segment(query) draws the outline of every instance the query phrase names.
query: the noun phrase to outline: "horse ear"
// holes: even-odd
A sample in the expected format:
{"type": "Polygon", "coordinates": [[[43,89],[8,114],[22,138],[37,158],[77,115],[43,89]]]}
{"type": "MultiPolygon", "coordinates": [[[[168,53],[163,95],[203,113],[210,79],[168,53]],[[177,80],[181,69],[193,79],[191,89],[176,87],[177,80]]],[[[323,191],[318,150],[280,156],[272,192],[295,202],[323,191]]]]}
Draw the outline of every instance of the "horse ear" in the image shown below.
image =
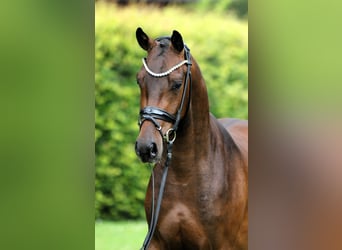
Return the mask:
{"type": "Polygon", "coordinates": [[[183,40],[181,35],[178,31],[174,30],[171,37],[171,41],[174,48],[179,52],[180,52],[184,49],[184,45],[183,40]]]}
{"type": "Polygon", "coordinates": [[[138,27],[136,31],[136,37],[137,41],[141,47],[142,48],[147,51],[148,50],[151,48],[152,41],[150,39],[147,34],[145,34],[143,30],[139,27],[138,27]]]}

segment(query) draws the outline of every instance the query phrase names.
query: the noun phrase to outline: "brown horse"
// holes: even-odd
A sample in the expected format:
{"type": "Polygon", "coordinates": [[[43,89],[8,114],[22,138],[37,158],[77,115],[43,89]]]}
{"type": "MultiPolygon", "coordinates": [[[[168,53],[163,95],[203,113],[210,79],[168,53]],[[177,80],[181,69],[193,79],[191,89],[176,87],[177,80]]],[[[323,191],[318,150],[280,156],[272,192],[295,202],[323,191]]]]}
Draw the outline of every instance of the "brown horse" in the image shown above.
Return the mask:
{"type": "Polygon", "coordinates": [[[144,65],[137,75],[137,82],[141,90],[140,111],[140,132],[136,142],[136,152],[142,161],[154,164],[153,172],[148,186],[145,203],[145,209],[150,231],[150,239],[146,240],[143,249],[247,249],[248,213],[248,125],[247,121],[235,119],[216,119],[209,111],[209,103],[205,83],[198,65],[183,42],[182,36],[174,30],[171,37],[162,37],[154,40],[149,38],[140,27],[136,32],[137,41],[142,48],[147,51],[147,58],[142,60],[144,65]],[[159,209],[153,192],[158,193],[162,187],[162,178],[167,167],[169,169],[167,178],[165,177],[165,188],[159,209]],[[158,209],[159,216],[153,217],[158,209]],[[153,222],[156,228],[151,230],[153,222]]]}

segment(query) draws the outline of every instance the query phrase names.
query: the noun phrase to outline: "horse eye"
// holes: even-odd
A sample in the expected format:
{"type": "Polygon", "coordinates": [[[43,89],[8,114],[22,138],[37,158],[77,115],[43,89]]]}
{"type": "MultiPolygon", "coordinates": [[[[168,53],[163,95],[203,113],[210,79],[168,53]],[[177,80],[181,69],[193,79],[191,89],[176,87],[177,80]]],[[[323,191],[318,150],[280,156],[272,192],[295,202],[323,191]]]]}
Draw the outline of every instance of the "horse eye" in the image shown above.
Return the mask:
{"type": "Polygon", "coordinates": [[[180,89],[180,88],[182,84],[182,82],[174,82],[172,88],[172,90],[176,90],[180,89]]]}

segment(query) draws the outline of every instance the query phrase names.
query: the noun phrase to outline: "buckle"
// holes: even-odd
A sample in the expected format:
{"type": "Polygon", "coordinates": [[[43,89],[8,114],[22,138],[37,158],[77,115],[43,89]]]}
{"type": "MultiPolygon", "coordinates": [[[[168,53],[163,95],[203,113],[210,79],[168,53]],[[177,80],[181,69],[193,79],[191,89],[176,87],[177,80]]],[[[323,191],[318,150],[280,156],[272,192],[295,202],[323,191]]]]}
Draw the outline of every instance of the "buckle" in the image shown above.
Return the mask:
{"type": "Polygon", "coordinates": [[[165,133],[164,138],[167,143],[173,143],[175,141],[176,137],[176,131],[172,128],[171,128],[165,133]]]}

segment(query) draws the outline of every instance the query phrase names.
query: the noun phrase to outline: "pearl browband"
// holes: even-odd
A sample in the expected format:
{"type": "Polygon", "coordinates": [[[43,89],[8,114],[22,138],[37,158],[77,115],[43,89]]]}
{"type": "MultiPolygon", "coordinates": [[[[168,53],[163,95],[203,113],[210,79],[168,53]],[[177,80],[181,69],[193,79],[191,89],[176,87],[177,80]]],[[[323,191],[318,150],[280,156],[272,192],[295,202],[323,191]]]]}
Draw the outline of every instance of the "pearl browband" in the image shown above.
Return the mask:
{"type": "Polygon", "coordinates": [[[146,58],[143,58],[142,61],[145,68],[148,73],[153,76],[159,78],[164,77],[168,75],[180,67],[185,64],[192,64],[187,60],[185,60],[179,63],[168,70],[164,72],[160,73],[155,73],[149,69],[146,63],[146,58]]]}

